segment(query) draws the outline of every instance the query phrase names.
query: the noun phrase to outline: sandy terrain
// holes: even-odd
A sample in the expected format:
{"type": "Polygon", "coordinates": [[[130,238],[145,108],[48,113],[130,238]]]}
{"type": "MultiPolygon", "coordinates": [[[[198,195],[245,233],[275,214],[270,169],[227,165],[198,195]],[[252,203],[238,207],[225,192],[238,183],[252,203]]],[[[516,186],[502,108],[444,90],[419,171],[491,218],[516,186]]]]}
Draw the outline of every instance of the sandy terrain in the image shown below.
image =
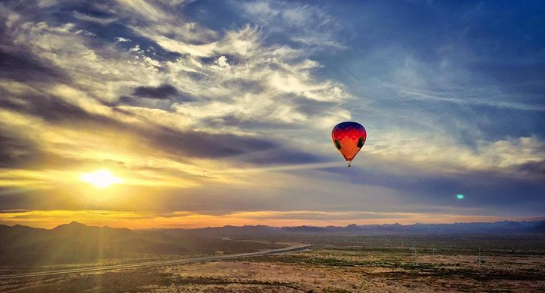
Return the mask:
{"type": "Polygon", "coordinates": [[[537,255],[516,255],[506,254],[483,257],[480,266],[476,255],[436,254],[414,254],[408,249],[384,251],[373,251],[336,248],[337,249],[318,249],[310,251],[227,261],[174,265],[157,268],[145,268],[105,273],[85,273],[73,276],[39,277],[22,280],[7,280],[0,283],[0,291],[5,292],[484,292],[545,292],[545,256],[537,255]]]}

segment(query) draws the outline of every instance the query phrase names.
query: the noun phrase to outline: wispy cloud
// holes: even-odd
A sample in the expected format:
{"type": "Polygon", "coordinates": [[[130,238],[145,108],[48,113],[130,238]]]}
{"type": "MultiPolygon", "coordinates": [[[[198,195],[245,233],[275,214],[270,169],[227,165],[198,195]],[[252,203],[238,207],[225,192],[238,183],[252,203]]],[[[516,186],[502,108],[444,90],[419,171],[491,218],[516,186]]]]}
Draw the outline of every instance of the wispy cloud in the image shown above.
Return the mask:
{"type": "MultiPolygon", "coordinates": [[[[447,197],[457,187],[479,195],[474,216],[503,212],[508,206],[485,201],[496,193],[506,203],[521,195],[522,199],[516,213],[538,213],[545,210],[536,200],[543,176],[544,138],[542,51],[543,37],[533,28],[522,25],[520,34],[507,32],[513,42],[477,16],[502,15],[506,8],[462,5],[456,14],[448,4],[402,2],[398,7],[385,9],[384,3],[357,2],[333,4],[327,2],[249,1],[210,2],[206,1],[33,1],[22,6],[10,1],[0,4],[0,168],[0,200],[12,209],[84,209],[88,207],[68,191],[78,184],[79,173],[106,166],[126,177],[125,191],[138,192],[133,201],[154,211],[166,211],[160,204],[148,204],[153,196],[173,202],[167,211],[230,213],[272,210],[283,213],[311,210],[332,221],[342,219],[333,214],[362,209],[353,219],[372,213],[441,213],[460,216],[467,207],[449,201],[447,197]],[[338,122],[356,119],[365,125],[370,136],[351,173],[332,166],[339,157],[329,140],[330,129],[338,122]],[[474,181],[476,175],[490,181],[489,187],[474,181]],[[36,198],[57,198],[48,204],[36,198]],[[455,210],[442,209],[447,204],[455,210]]],[[[92,202],[101,210],[126,210],[141,208],[119,202],[92,202]]],[[[528,4],[520,4],[530,18],[538,21],[528,4]]],[[[249,215],[224,219],[238,222],[252,219],[249,215]]],[[[280,215],[263,214],[280,221],[280,215]]]]}

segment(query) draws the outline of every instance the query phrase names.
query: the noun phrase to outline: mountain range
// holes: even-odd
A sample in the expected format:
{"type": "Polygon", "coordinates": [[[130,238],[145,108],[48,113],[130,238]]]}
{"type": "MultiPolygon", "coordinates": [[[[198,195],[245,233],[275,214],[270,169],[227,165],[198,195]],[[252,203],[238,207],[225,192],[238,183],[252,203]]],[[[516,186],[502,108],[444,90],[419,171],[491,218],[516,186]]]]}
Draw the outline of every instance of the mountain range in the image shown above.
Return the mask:
{"type": "Polygon", "coordinates": [[[223,235],[263,234],[286,233],[330,233],[353,234],[371,235],[390,234],[451,234],[506,233],[545,233],[545,220],[538,220],[534,221],[500,221],[491,223],[485,222],[458,223],[444,224],[420,224],[404,225],[398,224],[366,225],[360,225],[352,224],[345,226],[328,226],[324,227],[312,226],[275,227],[262,225],[248,226],[234,226],[210,227],[198,229],[184,230],[185,231],[195,233],[223,235]]]}
{"type": "Polygon", "coordinates": [[[9,265],[36,265],[66,263],[78,263],[150,258],[186,255],[225,253],[234,253],[254,251],[282,246],[274,243],[275,236],[264,242],[259,236],[314,234],[394,235],[457,234],[494,234],[509,235],[536,233],[545,233],[545,220],[543,221],[503,221],[492,223],[418,224],[410,225],[391,224],[381,225],[358,225],[317,227],[313,226],[276,227],[262,225],[252,226],[230,226],[195,229],[172,229],[130,230],[125,228],[97,227],[89,226],[76,222],[65,224],[49,230],[18,225],[10,226],[0,225],[0,264],[9,265]]]}
{"type": "Polygon", "coordinates": [[[253,251],[273,246],[264,243],[242,242],[226,242],[219,237],[203,235],[185,235],[181,233],[164,233],[157,231],[135,231],[124,228],[98,227],[88,226],[77,222],[73,222],[49,230],[18,225],[10,226],[0,225],[0,264],[7,265],[38,265],[64,263],[79,263],[134,259],[152,258],[174,255],[178,256],[183,255],[212,254],[221,251],[227,253],[235,253],[253,251]]]}

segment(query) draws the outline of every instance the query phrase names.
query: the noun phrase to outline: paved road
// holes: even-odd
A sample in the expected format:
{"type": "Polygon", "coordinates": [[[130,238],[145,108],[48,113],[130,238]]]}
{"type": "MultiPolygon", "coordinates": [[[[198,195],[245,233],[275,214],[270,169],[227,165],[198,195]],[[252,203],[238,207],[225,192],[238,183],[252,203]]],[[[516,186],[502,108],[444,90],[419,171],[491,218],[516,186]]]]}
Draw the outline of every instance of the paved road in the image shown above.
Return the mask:
{"type": "Polygon", "coordinates": [[[306,249],[310,245],[298,245],[285,248],[265,250],[257,252],[225,255],[208,256],[170,260],[160,260],[129,264],[123,264],[104,266],[58,270],[42,271],[14,274],[0,275],[0,280],[45,276],[92,272],[97,272],[113,270],[118,270],[135,268],[153,266],[160,266],[176,264],[193,263],[197,262],[218,261],[229,259],[231,259],[267,255],[274,254],[278,254],[306,249]]]}

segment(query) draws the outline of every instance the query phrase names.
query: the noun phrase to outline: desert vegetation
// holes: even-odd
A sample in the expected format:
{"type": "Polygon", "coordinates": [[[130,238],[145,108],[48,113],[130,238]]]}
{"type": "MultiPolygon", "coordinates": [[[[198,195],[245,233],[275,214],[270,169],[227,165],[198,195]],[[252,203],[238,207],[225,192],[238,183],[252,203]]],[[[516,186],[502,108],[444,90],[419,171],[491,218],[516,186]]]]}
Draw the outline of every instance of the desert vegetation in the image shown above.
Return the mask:
{"type": "MultiPolygon", "coordinates": [[[[538,235],[519,235],[517,242],[505,235],[485,236],[404,236],[302,235],[291,235],[292,240],[301,237],[315,243],[308,250],[275,255],[260,256],[221,261],[171,265],[106,272],[7,280],[1,280],[0,287],[1,292],[484,292],[543,292],[545,288],[545,237],[538,235]]],[[[230,246],[238,241],[224,241],[230,246]]],[[[269,241],[272,236],[262,236],[269,241]]],[[[277,241],[287,240],[279,236],[277,241]]]]}

